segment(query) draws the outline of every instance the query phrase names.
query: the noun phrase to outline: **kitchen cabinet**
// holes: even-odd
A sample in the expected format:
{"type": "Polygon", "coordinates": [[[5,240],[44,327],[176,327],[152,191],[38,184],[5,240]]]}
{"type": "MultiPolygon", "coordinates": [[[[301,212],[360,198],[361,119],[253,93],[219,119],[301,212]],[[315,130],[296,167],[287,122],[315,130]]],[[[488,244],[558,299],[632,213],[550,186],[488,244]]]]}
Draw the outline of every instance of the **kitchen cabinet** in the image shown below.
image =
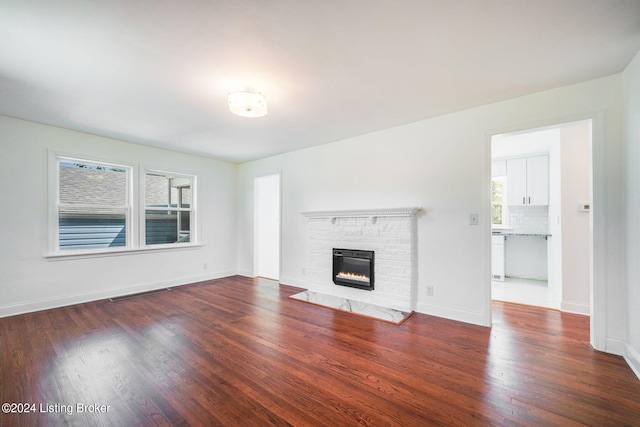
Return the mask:
{"type": "Polygon", "coordinates": [[[491,272],[492,276],[492,280],[504,281],[505,271],[505,246],[504,244],[505,240],[504,236],[500,235],[492,235],[492,254],[491,261],[492,267],[491,272]]]}
{"type": "Polygon", "coordinates": [[[544,205],[548,205],[549,193],[549,164],[547,155],[541,155],[528,157],[511,159],[507,159],[507,202],[509,206],[544,205]]]}

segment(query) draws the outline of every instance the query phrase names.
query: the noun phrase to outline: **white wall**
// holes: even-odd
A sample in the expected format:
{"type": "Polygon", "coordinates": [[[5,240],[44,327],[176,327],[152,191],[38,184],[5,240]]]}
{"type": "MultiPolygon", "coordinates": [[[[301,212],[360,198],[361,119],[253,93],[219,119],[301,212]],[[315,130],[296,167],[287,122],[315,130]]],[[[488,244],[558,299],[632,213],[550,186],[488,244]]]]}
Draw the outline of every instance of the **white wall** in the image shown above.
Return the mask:
{"type": "Polygon", "coordinates": [[[618,190],[622,184],[621,165],[621,76],[613,76],[552,90],[434,118],[321,146],[310,148],[240,165],[238,181],[238,270],[251,276],[253,263],[252,232],[253,177],[282,171],[282,283],[305,287],[306,245],[305,220],[300,211],[421,206],[427,211],[418,220],[418,311],[484,325],[490,324],[490,136],[496,134],[595,117],[595,148],[594,171],[597,182],[594,215],[596,222],[597,257],[596,278],[598,303],[594,316],[598,318],[595,345],[598,349],[613,349],[626,338],[625,294],[623,282],[622,239],[622,195],[618,190]],[[470,213],[481,213],[481,226],[469,226],[470,213]],[[426,286],[434,286],[434,297],[426,296],[426,286]]]}
{"type": "Polygon", "coordinates": [[[57,306],[235,274],[236,270],[236,211],[235,202],[236,166],[230,163],[177,153],[92,135],[0,116],[0,183],[0,198],[3,206],[0,225],[0,316],[4,316],[57,306]],[[202,248],[79,259],[48,260],[45,256],[48,250],[48,192],[47,158],[48,150],[89,158],[118,162],[139,163],[159,169],[190,173],[198,175],[198,195],[202,248]]]}
{"type": "Polygon", "coordinates": [[[626,193],[626,247],[627,283],[626,292],[629,334],[626,350],[626,359],[640,378],[640,81],[640,52],[628,67],[623,74],[623,85],[625,113],[625,145],[626,193]]]}
{"type": "Polygon", "coordinates": [[[590,298],[590,213],[578,210],[579,205],[590,202],[591,125],[589,121],[583,121],[565,125],[560,128],[561,150],[561,215],[562,237],[562,295],[561,310],[585,314],[589,314],[590,298]]]}

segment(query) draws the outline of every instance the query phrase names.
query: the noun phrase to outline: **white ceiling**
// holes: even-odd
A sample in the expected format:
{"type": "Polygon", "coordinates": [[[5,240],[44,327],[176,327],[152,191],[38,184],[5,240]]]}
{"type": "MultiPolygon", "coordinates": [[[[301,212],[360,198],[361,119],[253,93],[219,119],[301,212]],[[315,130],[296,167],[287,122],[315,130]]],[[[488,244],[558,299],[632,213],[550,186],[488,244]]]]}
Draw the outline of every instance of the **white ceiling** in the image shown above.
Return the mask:
{"type": "Polygon", "coordinates": [[[640,48],[640,0],[228,0],[106,0],[0,0],[0,114],[160,147],[240,162],[314,145],[326,143],[454,111],[621,72],[640,48]],[[267,117],[250,119],[237,117],[228,112],[226,96],[230,90],[252,87],[264,92],[270,107],[267,117]]]}

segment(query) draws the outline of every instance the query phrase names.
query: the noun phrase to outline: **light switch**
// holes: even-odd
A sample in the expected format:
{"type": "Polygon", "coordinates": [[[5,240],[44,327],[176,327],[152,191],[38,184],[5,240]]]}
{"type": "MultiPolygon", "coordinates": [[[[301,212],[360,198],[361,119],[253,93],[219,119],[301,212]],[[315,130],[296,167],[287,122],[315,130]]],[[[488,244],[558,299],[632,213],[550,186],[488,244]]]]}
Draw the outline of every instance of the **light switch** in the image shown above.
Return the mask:
{"type": "Polygon", "coordinates": [[[478,225],[479,221],[479,215],[477,214],[470,214],[470,225],[478,225]]]}

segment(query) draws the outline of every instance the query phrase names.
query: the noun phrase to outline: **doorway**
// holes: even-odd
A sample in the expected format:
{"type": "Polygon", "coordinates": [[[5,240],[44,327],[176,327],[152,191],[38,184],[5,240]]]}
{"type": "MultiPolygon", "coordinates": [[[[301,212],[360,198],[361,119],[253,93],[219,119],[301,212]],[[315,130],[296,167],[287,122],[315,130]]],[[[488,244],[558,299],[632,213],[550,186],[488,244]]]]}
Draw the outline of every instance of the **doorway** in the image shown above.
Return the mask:
{"type": "Polygon", "coordinates": [[[584,120],[548,127],[492,136],[491,144],[492,176],[492,272],[491,290],[492,299],[557,309],[584,315],[590,315],[592,229],[591,224],[592,178],[592,120],[584,120]]]}
{"type": "Polygon", "coordinates": [[[281,205],[280,194],[280,174],[256,177],[254,183],[254,275],[274,280],[279,280],[280,272],[280,209],[281,205]]]}

